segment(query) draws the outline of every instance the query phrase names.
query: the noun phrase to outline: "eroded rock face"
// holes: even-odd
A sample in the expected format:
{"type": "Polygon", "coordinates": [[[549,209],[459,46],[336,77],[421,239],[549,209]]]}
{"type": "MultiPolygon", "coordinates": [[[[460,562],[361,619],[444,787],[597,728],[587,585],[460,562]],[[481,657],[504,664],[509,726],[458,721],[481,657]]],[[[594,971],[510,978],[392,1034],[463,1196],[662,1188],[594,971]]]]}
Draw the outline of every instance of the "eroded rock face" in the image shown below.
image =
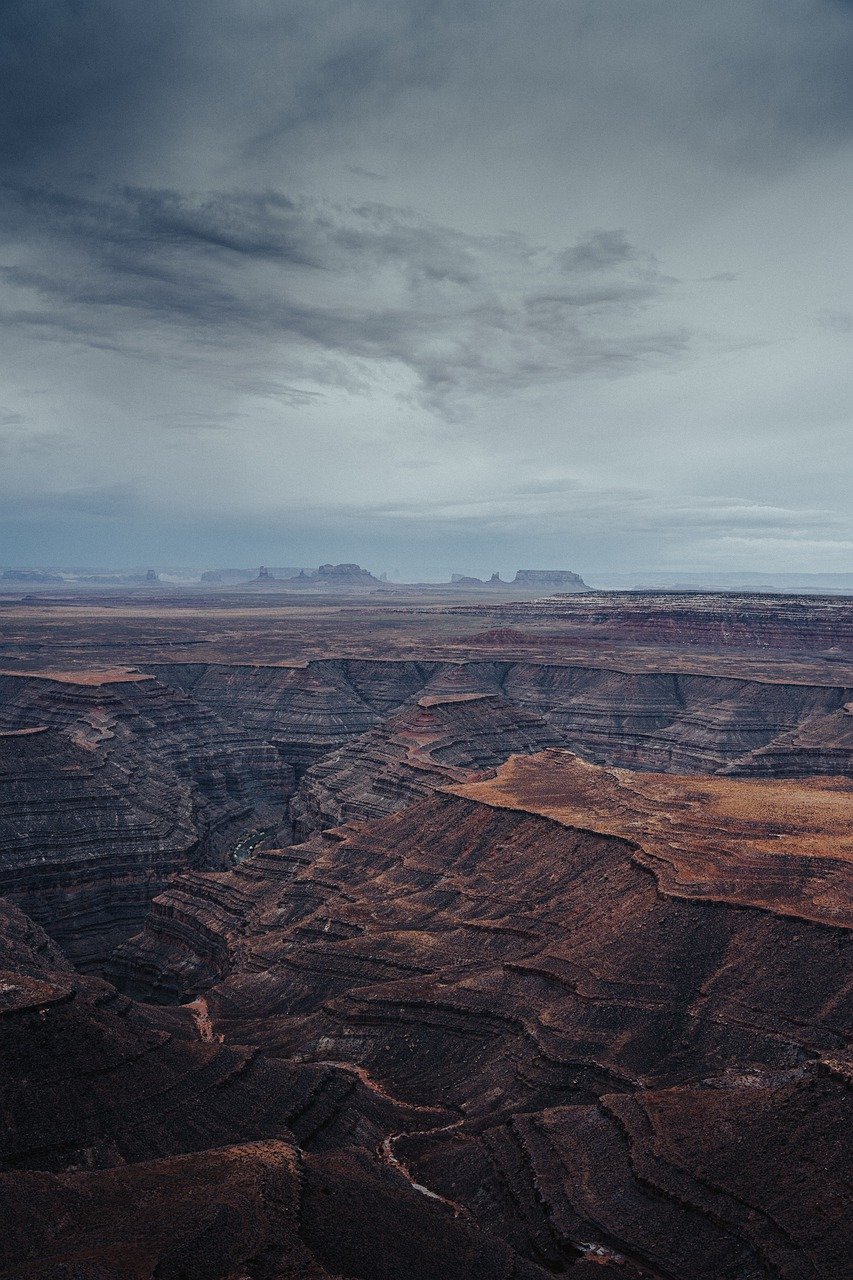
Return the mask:
{"type": "Polygon", "coordinates": [[[137,1163],[114,1170],[59,1176],[26,1174],[0,1180],[12,1223],[21,1224],[0,1242],[0,1267],[9,1262],[14,1270],[0,1272],[27,1280],[64,1280],[70,1274],[90,1280],[150,1280],[210,1280],[240,1276],[289,1277],[300,1280],[340,1280],[340,1276],[395,1280],[404,1275],[439,1280],[541,1280],[549,1274],[436,1199],[429,1202],[408,1190],[396,1174],[359,1149],[310,1155],[283,1140],[237,1145],[167,1160],[137,1163]]]}
{"type": "MultiPolygon", "coordinates": [[[[802,862],[829,856],[809,848],[820,813],[843,818],[849,783],[810,783],[788,799],[761,783],[667,779],[669,811],[681,805],[685,823],[664,833],[681,860],[678,877],[670,875],[658,833],[639,839],[657,779],[603,771],[550,751],[501,770],[495,780],[456,788],[359,829],[288,850],[259,854],[226,877],[188,876],[156,905],[163,913],[179,895],[183,920],[196,922],[172,947],[192,951],[192,933],[227,937],[215,968],[187,968],[190,996],[200,982],[215,1032],[273,1054],[354,1063],[395,1097],[452,1113],[388,1138],[385,1150],[415,1181],[459,1205],[524,1256],[557,1270],[581,1256],[648,1276],[837,1275],[849,1237],[804,1170],[845,1166],[850,1103],[844,1054],[853,1014],[848,919],[853,893],[813,877],[811,897],[802,893],[802,862]],[[756,827],[736,869],[715,838],[747,806],[756,827]],[[802,854],[771,850],[783,817],[789,842],[802,837],[802,854]],[[569,813],[552,803],[560,767],[574,806],[569,813]],[[616,785],[624,792],[615,820],[607,795],[616,785]],[[777,867],[790,862],[786,901],[777,867]]],[[[834,848],[833,861],[849,868],[849,836],[834,848]]]]}
{"type": "Polygon", "coordinates": [[[612,667],[525,661],[431,662],[330,659],[283,667],[204,664],[153,668],[159,681],[172,685],[235,726],[274,742],[283,759],[302,770],[387,721],[393,712],[426,696],[463,693],[499,696],[512,705],[508,714],[528,713],[547,723],[554,741],[596,761],[650,769],[697,772],[753,772],[778,776],[849,771],[853,762],[853,689],[843,685],[765,679],[750,680],[672,672],[621,671],[612,667]]]}
{"type": "Polygon", "coordinates": [[[290,667],[204,665],[157,666],[155,676],[118,671],[33,677],[0,676],[0,834],[0,886],[66,945],[78,963],[95,968],[140,925],[150,902],[174,872],[190,867],[213,867],[259,843],[280,843],[292,820],[297,838],[350,818],[363,819],[390,813],[446,782],[461,781],[501,764],[510,754],[563,745],[595,761],[651,769],[779,777],[850,771],[853,755],[853,691],[842,687],[527,662],[442,662],[327,660],[290,667]]]}
{"type": "Polygon", "coordinates": [[[296,839],[350,820],[363,820],[394,812],[450,782],[465,780],[499,764],[512,754],[535,752],[561,741],[561,735],[542,717],[510,702],[495,692],[429,693],[307,770],[292,801],[291,812],[296,839]]]}
{"type": "Polygon", "coordinates": [[[577,637],[597,637],[612,642],[639,641],[717,651],[725,649],[787,651],[803,650],[812,654],[828,652],[839,656],[853,653],[853,609],[849,600],[838,601],[831,597],[745,596],[724,593],[658,592],[580,593],[567,600],[554,599],[506,605],[503,611],[513,625],[524,625],[524,619],[564,623],[577,637]]]}
{"type": "MultiPolygon", "coordinates": [[[[750,680],[709,663],[573,661],[565,640],[540,645],[537,603],[510,644],[481,628],[476,662],[462,648],[393,658],[329,657],[276,666],[202,661],[0,678],[0,1113],[0,1277],[185,1279],[537,1277],[566,1272],[577,1280],[842,1280],[853,1248],[848,1199],[852,1063],[851,692],[826,669],[753,663],[750,680]]],[[[792,616],[745,617],[753,636],[792,635],[792,616]]],[[[617,625],[651,626],[656,602],[627,602],[617,625]]],[[[722,619],[692,603],[709,636],[722,619]]],[[[838,644],[844,625],[826,615],[825,634],[838,644]]]]}
{"type": "Polygon", "coordinates": [[[279,828],[293,787],[293,772],[269,742],[225,724],[213,712],[154,680],[111,673],[99,680],[0,677],[0,826],[0,889],[58,938],[81,968],[98,967],[117,944],[139,928],[151,900],[174,872],[193,866],[219,865],[245,834],[259,827],[279,828]]]}

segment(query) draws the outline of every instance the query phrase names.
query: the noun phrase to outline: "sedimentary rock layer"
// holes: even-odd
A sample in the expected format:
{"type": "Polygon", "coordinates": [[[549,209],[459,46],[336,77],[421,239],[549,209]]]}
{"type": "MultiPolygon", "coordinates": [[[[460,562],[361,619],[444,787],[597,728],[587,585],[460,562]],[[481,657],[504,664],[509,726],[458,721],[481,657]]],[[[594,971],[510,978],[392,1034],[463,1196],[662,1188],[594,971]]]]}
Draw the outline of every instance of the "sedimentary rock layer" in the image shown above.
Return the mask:
{"type": "Polygon", "coordinates": [[[449,782],[465,780],[499,764],[514,752],[534,752],[561,741],[561,734],[540,715],[520,707],[495,692],[427,694],[305,771],[290,807],[296,839],[351,819],[363,820],[398,810],[449,782]]]}
{"type": "Polygon", "coordinates": [[[614,667],[628,671],[657,671],[795,680],[806,683],[853,684],[853,607],[849,599],[732,594],[599,592],[516,603],[465,599],[434,592],[348,601],[345,596],[312,598],[296,595],[120,595],[0,598],[0,664],[8,669],[84,670],[150,663],[298,664],[313,659],[434,661],[520,658],[614,667]]]}
{"type": "Polygon", "coordinates": [[[564,825],[626,839],[637,845],[637,858],[654,873],[662,894],[761,907],[804,919],[853,929],[853,781],[845,777],[774,780],[684,777],[593,766],[564,751],[554,750],[538,756],[512,758],[493,779],[455,788],[456,794],[491,805],[554,818],[564,825]]]}
{"type": "Polygon", "coordinates": [[[65,943],[83,966],[96,966],[141,923],[148,903],[174,871],[191,866],[214,866],[235,849],[248,848],[280,832],[296,772],[304,774],[291,808],[298,838],[351,817],[369,818],[393,811],[448,781],[463,781],[517,753],[564,745],[595,761],[643,768],[779,776],[849,771],[853,747],[853,691],[836,686],[738,680],[525,662],[430,663],[327,660],[290,668],[197,665],[160,667],[156,678],[131,672],[59,673],[51,678],[0,676],[0,886],[65,943]]]}
{"type": "Polygon", "coordinates": [[[117,943],[139,928],[150,900],[174,872],[192,866],[218,865],[240,840],[258,828],[279,829],[293,785],[293,771],[263,738],[239,731],[184,695],[151,679],[111,673],[98,679],[68,676],[58,679],[0,677],[0,887],[53,934],[83,968],[99,965],[117,943]]]}
{"type": "Polygon", "coordinates": [[[235,726],[274,742],[285,760],[302,769],[384,722],[393,712],[424,697],[484,693],[513,703],[510,715],[517,709],[545,720],[552,739],[596,761],[643,768],[693,772],[735,771],[786,774],[848,772],[853,760],[853,689],[841,685],[742,679],[655,672],[626,672],[610,668],[539,662],[355,662],[333,659],[307,662],[301,667],[255,667],[204,665],[157,668],[158,680],[172,685],[235,726]]]}
{"type": "Polygon", "coordinates": [[[576,637],[606,636],[610,641],[650,641],[702,648],[762,649],[844,654],[853,653],[853,606],[848,599],[767,595],[744,596],[725,593],[673,592],[599,592],[562,599],[558,596],[531,603],[517,603],[504,606],[504,617],[515,620],[547,618],[567,624],[576,637]]]}
{"type": "Polygon", "coordinates": [[[773,610],[750,604],[736,621],[726,601],[579,598],[490,609],[474,652],[459,639],[478,611],[428,610],[421,634],[389,610],[370,656],[365,615],[312,607],[312,646],[351,627],[360,656],[290,654],[281,610],[269,609],[267,663],[151,661],[144,672],[122,669],[134,651],[164,657],[164,637],[187,629],[175,651],[241,648],[241,608],[205,620],[148,608],[134,636],[101,609],[102,636],[77,634],[51,675],[0,677],[0,1001],[0,1276],[13,1280],[161,1280],[398,1279],[573,1276],[575,1280],[846,1280],[850,1254],[849,1163],[853,1069],[851,694],[843,657],[845,613],[816,601],[773,610]],[[636,636],[626,661],[574,646],[583,629],[636,636]],[[650,658],[665,604],[680,648],[663,666],[650,658]],[[100,666],[79,670],[85,642],[98,649],[100,666]],[[753,646],[741,669],[718,653],[753,646]]]}
{"type": "Polygon", "coordinates": [[[589,1262],[629,1275],[717,1280],[721,1276],[840,1276],[851,1241],[833,1180],[843,1180],[851,1116],[845,1057],[853,1012],[849,917],[839,892],[806,867],[825,858],[814,842],[822,814],[833,858],[848,869],[847,782],[813,780],[789,790],[754,780],[667,778],[601,769],[551,751],[513,762],[492,779],[436,795],[387,818],[285,850],[260,853],[226,876],[187,876],[157,901],[149,956],[172,955],[165,983],[190,998],[201,985],[212,1032],[274,1056],[351,1063],[379,1090],[418,1107],[449,1109],[387,1136],[383,1149],[392,1166],[499,1237],[516,1252],[554,1272],[589,1262]],[[182,931],[170,934],[156,921],[179,914],[182,931]],[[731,822],[745,818],[744,845],[731,840],[731,822]]]}

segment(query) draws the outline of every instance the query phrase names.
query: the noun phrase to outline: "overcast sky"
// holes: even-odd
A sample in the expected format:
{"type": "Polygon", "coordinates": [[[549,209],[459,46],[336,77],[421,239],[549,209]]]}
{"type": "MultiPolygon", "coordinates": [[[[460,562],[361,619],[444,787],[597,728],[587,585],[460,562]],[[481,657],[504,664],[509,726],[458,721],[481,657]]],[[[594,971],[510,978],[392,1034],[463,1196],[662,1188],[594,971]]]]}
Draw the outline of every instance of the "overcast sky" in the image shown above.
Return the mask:
{"type": "Polygon", "coordinates": [[[851,232],[853,4],[839,0],[152,0],[1,0],[0,14],[0,563],[229,565],[353,560],[409,578],[543,566],[595,572],[639,569],[844,571],[853,568],[853,492],[851,232]]]}

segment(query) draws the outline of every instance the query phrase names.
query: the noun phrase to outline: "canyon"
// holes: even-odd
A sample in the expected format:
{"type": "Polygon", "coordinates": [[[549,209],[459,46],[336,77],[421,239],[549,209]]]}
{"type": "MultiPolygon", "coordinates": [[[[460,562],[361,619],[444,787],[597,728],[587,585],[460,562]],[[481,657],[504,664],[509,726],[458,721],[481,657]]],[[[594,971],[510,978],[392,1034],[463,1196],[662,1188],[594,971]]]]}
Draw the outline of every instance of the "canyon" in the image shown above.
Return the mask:
{"type": "Polygon", "coordinates": [[[848,1275],[853,1246],[850,1169],[853,1068],[853,603],[844,598],[583,592],[506,602],[386,591],[377,599],[259,593],[159,594],[0,597],[0,1258],[0,1277],[52,1280],[497,1277],[650,1280],[800,1280],[848,1275]]]}

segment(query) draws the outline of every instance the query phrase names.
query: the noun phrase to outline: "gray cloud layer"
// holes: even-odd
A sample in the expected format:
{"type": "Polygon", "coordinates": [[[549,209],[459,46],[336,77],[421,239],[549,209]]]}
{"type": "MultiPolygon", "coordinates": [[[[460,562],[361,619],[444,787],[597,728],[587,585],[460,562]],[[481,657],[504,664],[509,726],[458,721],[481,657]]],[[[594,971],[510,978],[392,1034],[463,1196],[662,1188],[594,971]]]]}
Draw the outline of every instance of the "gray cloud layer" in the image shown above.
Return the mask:
{"type": "Polygon", "coordinates": [[[0,271],[16,304],[0,309],[0,324],[40,329],[96,346],[179,340],[200,347],[212,343],[231,352],[282,343],[279,367],[312,376],[320,388],[330,376],[326,356],[403,366],[415,379],[414,394],[425,407],[449,415],[465,397],[500,394],[592,372],[616,373],[681,353],[688,339],[682,328],[660,328],[643,316],[649,304],[677,282],[663,274],[652,256],[633,247],[621,231],[596,231],[563,250],[536,246],[518,235],[473,236],[378,203],[350,208],[292,199],[274,191],[215,193],[198,198],[167,190],[126,189],[106,199],[77,198],[45,188],[6,188],[5,223],[12,235],[27,226],[28,258],[0,271]]]}
{"type": "Polygon", "coordinates": [[[853,546],[849,487],[840,480],[850,459],[849,346],[853,303],[838,271],[848,242],[853,6],[836,0],[686,2],[411,0],[260,0],[122,4],[115,0],[14,0],[0,8],[0,348],[7,405],[0,417],[1,560],[99,559],[104,538],[124,558],[368,559],[422,573],[548,560],[607,570],[642,566],[845,569],[853,546]]]}

